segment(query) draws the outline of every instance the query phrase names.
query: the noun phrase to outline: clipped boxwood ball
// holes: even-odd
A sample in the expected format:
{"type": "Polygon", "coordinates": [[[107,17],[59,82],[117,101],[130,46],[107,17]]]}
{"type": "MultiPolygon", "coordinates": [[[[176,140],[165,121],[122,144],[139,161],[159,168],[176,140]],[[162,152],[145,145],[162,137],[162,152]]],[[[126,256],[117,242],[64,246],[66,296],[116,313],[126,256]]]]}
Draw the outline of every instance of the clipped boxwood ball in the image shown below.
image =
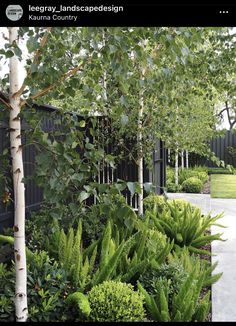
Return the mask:
{"type": "Polygon", "coordinates": [[[102,322],[128,322],[143,321],[145,316],[143,304],[143,298],[141,294],[133,290],[133,285],[115,281],[106,281],[98,285],[94,286],[88,294],[88,298],[90,305],[91,310],[90,317],[91,321],[102,322]]]}
{"type": "Polygon", "coordinates": [[[196,177],[190,177],[184,181],[182,185],[182,189],[186,192],[191,193],[200,193],[203,187],[203,184],[201,180],[196,177]]]}

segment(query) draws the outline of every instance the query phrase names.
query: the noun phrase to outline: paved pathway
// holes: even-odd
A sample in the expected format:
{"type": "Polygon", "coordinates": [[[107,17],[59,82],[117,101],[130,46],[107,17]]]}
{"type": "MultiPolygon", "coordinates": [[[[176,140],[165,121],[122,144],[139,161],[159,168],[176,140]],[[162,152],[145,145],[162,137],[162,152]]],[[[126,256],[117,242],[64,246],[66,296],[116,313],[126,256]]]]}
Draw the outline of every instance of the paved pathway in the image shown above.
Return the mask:
{"type": "Polygon", "coordinates": [[[235,322],[236,320],[236,199],[226,199],[210,198],[211,195],[178,193],[179,194],[168,193],[168,198],[183,198],[200,207],[204,213],[212,211],[214,215],[215,215],[224,211],[224,216],[218,222],[228,227],[225,229],[213,226],[211,230],[213,234],[218,232],[223,233],[223,238],[227,239],[227,242],[213,241],[212,246],[212,252],[214,255],[212,258],[212,262],[218,261],[218,264],[214,272],[223,272],[223,275],[217,283],[212,285],[212,321],[217,322],[235,322]]]}

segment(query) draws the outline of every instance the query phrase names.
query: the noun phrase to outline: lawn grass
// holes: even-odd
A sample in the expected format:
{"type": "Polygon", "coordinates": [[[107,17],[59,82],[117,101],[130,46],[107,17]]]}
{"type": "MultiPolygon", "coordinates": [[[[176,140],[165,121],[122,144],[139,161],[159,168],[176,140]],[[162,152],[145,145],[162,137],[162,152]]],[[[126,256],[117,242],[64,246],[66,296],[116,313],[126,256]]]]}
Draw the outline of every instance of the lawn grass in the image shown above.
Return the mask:
{"type": "Polygon", "coordinates": [[[220,175],[215,174],[217,175],[211,175],[211,197],[214,198],[235,198],[236,200],[236,175],[220,175]]]}

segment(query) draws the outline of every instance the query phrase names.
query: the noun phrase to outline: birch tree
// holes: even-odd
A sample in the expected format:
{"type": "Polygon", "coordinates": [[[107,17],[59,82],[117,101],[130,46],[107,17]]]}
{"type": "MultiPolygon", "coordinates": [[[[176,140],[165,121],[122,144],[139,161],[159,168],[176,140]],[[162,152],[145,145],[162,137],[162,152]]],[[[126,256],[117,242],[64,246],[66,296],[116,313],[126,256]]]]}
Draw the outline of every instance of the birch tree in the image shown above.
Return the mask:
{"type": "MultiPolygon", "coordinates": [[[[23,322],[27,321],[28,308],[27,305],[27,272],[26,259],[25,236],[25,187],[23,182],[24,174],[21,137],[21,123],[19,115],[20,113],[20,97],[16,95],[20,88],[19,81],[19,61],[16,55],[15,55],[10,58],[9,75],[9,86],[10,90],[9,95],[9,103],[10,117],[9,121],[10,135],[10,144],[12,163],[13,182],[14,194],[14,244],[15,266],[16,273],[15,292],[15,307],[16,321],[23,322]]],[[[18,27],[9,27],[9,41],[10,45],[18,44],[18,27]]]]}
{"type": "MultiPolygon", "coordinates": [[[[12,166],[12,175],[14,194],[14,248],[16,277],[15,282],[15,317],[17,322],[26,322],[28,314],[27,295],[27,270],[26,257],[25,234],[25,186],[23,180],[24,176],[23,157],[22,153],[23,147],[21,140],[21,122],[20,115],[22,110],[26,108],[26,105],[31,106],[32,101],[44,96],[58,88],[63,87],[66,89],[65,83],[80,70],[81,66],[74,60],[73,65],[71,64],[71,60],[64,60],[66,70],[52,68],[51,62],[45,62],[45,55],[48,51],[51,55],[54,49],[45,47],[52,28],[40,29],[21,29],[17,27],[8,27],[9,34],[8,43],[1,50],[1,59],[9,60],[9,70],[6,78],[1,79],[1,91],[5,92],[8,98],[0,98],[1,103],[8,112],[9,116],[10,149],[12,166]],[[22,84],[19,83],[19,63],[21,58],[22,52],[19,46],[19,39],[28,38],[27,46],[28,50],[28,59],[26,62],[26,68],[27,74],[22,84]],[[40,64],[43,69],[39,71],[40,64]],[[42,72],[44,76],[42,81],[42,72]]],[[[61,56],[68,48],[61,45],[60,50],[55,56],[56,59],[53,65],[61,67],[61,56]]],[[[54,35],[60,42],[60,30],[57,30],[54,35]]],[[[55,40],[51,40],[51,47],[53,42],[55,40]]]]}
{"type": "MultiPolygon", "coordinates": [[[[143,89],[141,89],[140,94],[140,106],[138,112],[138,132],[137,136],[138,152],[138,158],[137,162],[138,168],[138,181],[140,188],[140,192],[138,196],[138,213],[139,215],[143,215],[143,200],[144,194],[143,185],[144,181],[143,176],[144,165],[143,148],[143,143],[142,145],[143,137],[143,130],[142,132],[143,125],[142,120],[143,122],[144,104],[144,93],[143,89]]],[[[141,80],[144,80],[145,71],[144,67],[141,71],[141,80]]]]}

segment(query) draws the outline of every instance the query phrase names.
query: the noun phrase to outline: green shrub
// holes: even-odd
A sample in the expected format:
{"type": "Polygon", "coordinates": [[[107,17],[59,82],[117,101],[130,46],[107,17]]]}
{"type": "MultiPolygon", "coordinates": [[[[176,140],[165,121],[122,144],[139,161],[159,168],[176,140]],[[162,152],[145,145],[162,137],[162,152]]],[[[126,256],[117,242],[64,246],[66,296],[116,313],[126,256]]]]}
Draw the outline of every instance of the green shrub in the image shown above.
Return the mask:
{"type": "Polygon", "coordinates": [[[92,241],[97,240],[102,236],[105,227],[108,220],[111,219],[116,223],[120,230],[124,232],[124,237],[129,237],[133,232],[135,223],[137,219],[137,216],[131,206],[126,203],[124,196],[117,194],[104,194],[100,196],[100,202],[86,209],[82,209],[78,206],[72,204],[65,207],[60,206],[60,210],[56,207],[45,206],[40,211],[32,212],[30,218],[26,220],[26,239],[28,248],[34,250],[47,250],[47,242],[45,242],[45,233],[49,239],[55,231],[55,225],[59,225],[66,233],[72,226],[75,230],[80,221],[82,221],[83,227],[83,232],[82,237],[84,246],[89,246],[92,241]],[[71,212],[72,207],[77,213],[71,212]]]}
{"type": "Polygon", "coordinates": [[[143,296],[133,290],[133,286],[131,284],[127,284],[120,282],[110,281],[106,281],[94,287],[91,290],[88,294],[88,298],[90,305],[91,310],[90,317],[91,321],[100,322],[128,322],[143,321],[145,314],[143,304],[143,296]]]}
{"type": "Polygon", "coordinates": [[[208,167],[207,166],[195,165],[195,166],[190,168],[193,170],[199,172],[203,172],[208,173],[208,167]]]}
{"type": "Polygon", "coordinates": [[[208,174],[234,174],[234,172],[229,170],[230,169],[218,168],[208,168],[208,174]]]}
{"type": "Polygon", "coordinates": [[[204,216],[201,212],[200,208],[194,206],[190,204],[185,204],[181,207],[179,204],[174,201],[170,202],[170,204],[168,200],[166,204],[167,208],[163,212],[156,215],[149,212],[150,221],[152,221],[156,228],[158,230],[164,234],[170,239],[174,241],[175,245],[182,247],[188,246],[191,251],[201,253],[209,253],[206,251],[199,249],[200,247],[212,242],[214,240],[222,240],[220,233],[209,235],[206,233],[212,225],[220,225],[216,223],[222,216],[222,214],[219,214],[213,217],[209,214],[204,216]]]}
{"type": "Polygon", "coordinates": [[[207,172],[198,172],[196,176],[201,180],[203,184],[207,182],[208,180],[208,176],[207,172]]]}
{"type": "MultiPolygon", "coordinates": [[[[60,225],[60,227],[67,231],[71,226],[74,223],[75,217],[72,217],[69,207],[60,207],[60,210],[56,207],[52,207],[48,205],[44,205],[39,211],[31,212],[30,217],[26,219],[26,241],[27,247],[33,251],[38,250],[43,250],[47,251],[47,243],[46,239],[53,235],[55,231],[55,226],[60,225]]],[[[82,215],[78,208],[77,215],[82,215]]]]}
{"type": "Polygon", "coordinates": [[[85,214],[81,215],[81,220],[83,223],[83,232],[82,236],[83,238],[83,242],[85,245],[89,245],[92,241],[99,239],[102,235],[105,225],[107,221],[107,216],[101,213],[101,209],[100,205],[92,205],[91,207],[87,209],[85,214]]]}
{"type": "Polygon", "coordinates": [[[215,269],[218,263],[216,262],[212,265],[210,261],[203,259],[201,259],[198,255],[192,254],[190,256],[190,253],[187,247],[183,247],[185,248],[178,248],[170,254],[168,255],[168,259],[167,259],[169,264],[180,264],[188,274],[192,273],[195,270],[198,276],[198,278],[203,275],[203,288],[208,287],[215,283],[219,280],[223,273],[212,274],[215,269]]]}
{"type": "Polygon", "coordinates": [[[165,208],[170,209],[170,207],[177,207],[178,209],[182,211],[186,206],[189,206],[193,210],[197,207],[194,205],[189,203],[187,200],[179,198],[175,198],[177,199],[168,199],[168,205],[165,206],[167,207],[165,208]]]}
{"type": "Polygon", "coordinates": [[[169,183],[174,183],[174,169],[168,166],[167,165],[166,172],[166,177],[167,181],[171,182],[169,183]]]}
{"type": "Polygon", "coordinates": [[[184,169],[180,169],[179,172],[179,183],[182,184],[183,182],[191,177],[196,177],[202,181],[204,184],[208,179],[208,177],[207,168],[199,167],[193,167],[195,168],[184,169]]]}
{"type": "Polygon", "coordinates": [[[166,183],[167,191],[173,193],[180,192],[182,189],[181,185],[177,185],[173,182],[169,182],[168,179],[166,183]]]}
{"type": "Polygon", "coordinates": [[[210,291],[200,300],[200,295],[203,284],[203,276],[199,277],[197,272],[193,270],[184,280],[177,290],[170,299],[169,297],[170,289],[170,284],[166,278],[159,278],[155,285],[155,294],[150,294],[138,281],[138,288],[145,298],[145,303],[148,311],[153,320],[159,322],[178,322],[205,321],[210,307],[210,291]]]}
{"type": "Polygon", "coordinates": [[[196,177],[197,173],[197,172],[189,168],[190,169],[180,169],[179,172],[179,183],[181,184],[187,179],[191,177],[196,177]]]}
{"type": "MultiPolygon", "coordinates": [[[[92,286],[117,276],[125,271],[117,268],[125,265],[121,263],[124,256],[128,255],[130,250],[137,242],[140,233],[137,233],[125,241],[120,237],[119,230],[116,228],[116,236],[112,237],[112,225],[111,221],[108,221],[101,238],[97,241],[92,242],[87,248],[84,248],[82,238],[82,222],[80,221],[77,230],[70,228],[67,234],[63,229],[58,228],[49,242],[52,245],[48,247],[49,250],[68,272],[71,280],[74,285],[80,291],[84,291],[89,290],[92,286]]],[[[133,262],[133,267],[138,267],[134,265],[140,264],[140,261],[133,262]]]]}
{"type": "Polygon", "coordinates": [[[86,295],[80,292],[76,292],[71,294],[67,297],[66,302],[68,305],[76,308],[80,320],[86,319],[84,320],[86,320],[90,314],[91,310],[90,305],[88,299],[86,295]]]}
{"type": "Polygon", "coordinates": [[[14,281],[15,281],[13,268],[9,268],[6,264],[0,263],[0,322],[14,322],[15,320],[14,313],[15,315],[14,298],[14,281]]]}
{"type": "Polygon", "coordinates": [[[144,202],[144,208],[147,210],[155,212],[162,212],[165,206],[166,198],[165,200],[164,196],[160,196],[153,194],[151,194],[144,198],[143,204],[144,202]]]}
{"type": "Polygon", "coordinates": [[[184,269],[182,264],[178,261],[174,261],[168,264],[164,263],[155,267],[149,268],[146,272],[142,274],[139,280],[148,293],[152,295],[157,294],[156,291],[157,290],[156,283],[161,280],[165,280],[168,284],[168,300],[170,305],[174,294],[179,292],[180,287],[188,275],[188,274],[184,269]]]}
{"type": "Polygon", "coordinates": [[[92,205],[81,217],[83,224],[83,242],[86,246],[95,240],[98,240],[102,235],[108,220],[112,220],[118,227],[121,233],[123,233],[123,237],[127,238],[132,235],[137,217],[132,207],[127,204],[124,196],[117,194],[105,194],[100,197],[100,204],[92,205]]]}
{"type": "Polygon", "coordinates": [[[191,177],[187,179],[182,183],[182,188],[185,192],[192,193],[200,193],[203,187],[203,184],[201,180],[196,177],[191,177]]]}
{"type": "Polygon", "coordinates": [[[29,320],[33,322],[39,322],[43,321],[47,322],[58,321],[63,321],[70,320],[72,316],[64,310],[65,302],[64,304],[65,298],[71,291],[73,291],[71,283],[69,282],[67,273],[64,269],[60,267],[58,263],[52,259],[44,252],[37,253],[34,253],[34,260],[29,262],[28,273],[28,285],[29,307],[29,320]]]}
{"type": "MultiPolygon", "coordinates": [[[[138,226],[141,229],[126,240],[123,237],[123,232],[120,233],[118,227],[110,221],[108,221],[102,237],[99,240],[92,243],[86,248],[84,248],[82,238],[82,225],[81,220],[76,231],[70,228],[67,234],[63,229],[60,229],[59,225],[54,224],[54,234],[47,240],[45,245],[50,255],[60,262],[64,269],[68,272],[68,276],[73,285],[81,292],[88,291],[93,286],[103,282],[103,281],[113,279],[119,279],[125,282],[135,282],[138,278],[141,272],[148,268],[152,260],[162,263],[170,252],[173,247],[173,245],[166,236],[157,230],[149,228],[149,220],[144,221],[140,220],[138,226]]],[[[14,238],[0,235],[0,242],[7,242],[13,245],[14,238]]],[[[31,251],[27,250],[27,257],[33,260],[35,254],[31,251]]]]}
{"type": "MultiPolygon", "coordinates": [[[[65,305],[64,301],[66,296],[73,290],[68,280],[66,271],[59,266],[58,263],[49,258],[46,252],[38,252],[34,254],[34,260],[28,259],[27,267],[28,301],[29,316],[28,321],[37,322],[48,322],[73,320],[73,315],[65,309],[65,305]]],[[[0,266],[0,280],[1,300],[0,298],[1,305],[0,312],[1,310],[0,319],[2,321],[14,321],[14,316],[15,272],[14,266],[10,267],[2,264],[0,266]]]]}

